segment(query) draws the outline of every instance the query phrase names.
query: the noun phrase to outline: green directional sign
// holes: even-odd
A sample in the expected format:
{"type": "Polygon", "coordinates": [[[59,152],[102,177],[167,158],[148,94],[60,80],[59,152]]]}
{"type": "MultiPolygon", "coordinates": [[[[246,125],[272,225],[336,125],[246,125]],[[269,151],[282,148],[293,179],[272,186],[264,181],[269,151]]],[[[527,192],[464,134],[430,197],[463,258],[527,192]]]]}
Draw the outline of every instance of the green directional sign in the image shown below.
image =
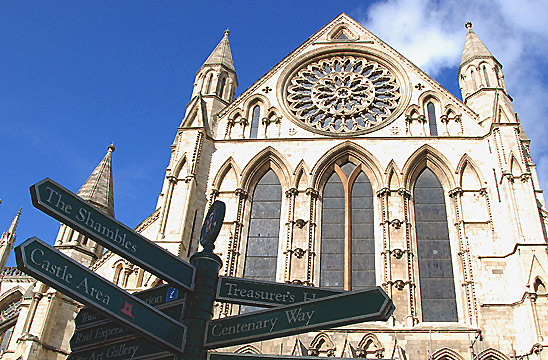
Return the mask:
{"type": "Polygon", "coordinates": [[[176,357],[161,347],[155,344],[134,336],[133,338],[126,339],[113,343],[106,344],[100,347],[81,351],[72,352],[66,360],[125,360],[130,359],[134,360],[143,359],[171,359],[176,357]]]}
{"type": "MultiPolygon", "coordinates": [[[[134,337],[135,333],[126,327],[115,322],[107,320],[95,323],[82,329],[77,327],[70,341],[70,346],[72,351],[78,351],[83,349],[101,346],[105,343],[115,341],[129,337],[134,337]]],[[[184,303],[180,301],[178,303],[169,305],[163,309],[157,308],[163,313],[178,321],[181,319],[184,303]]]]}
{"type": "Polygon", "coordinates": [[[387,321],[395,308],[391,300],[380,287],[370,289],[357,292],[344,293],[306,302],[230,317],[209,321],[207,325],[204,346],[208,348],[215,348],[241,344],[296,334],[309,331],[329,328],[367,321],[387,321]]]}
{"type": "MultiPolygon", "coordinates": [[[[177,307],[176,305],[182,304],[186,297],[186,294],[168,285],[162,285],[153,288],[132,293],[132,295],[143,301],[147,304],[155,307],[162,312],[178,321],[179,318],[176,311],[177,307]]],[[[92,309],[85,307],[79,311],[75,319],[76,330],[82,329],[102,323],[106,321],[110,321],[92,309]]]]}
{"type": "Polygon", "coordinates": [[[170,318],[154,308],[103,278],[97,275],[88,269],[37,238],[35,237],[27,240],[22,244],[14,249],[18,269],[28,274],[68,296],[108,316],[134,331],[143,335],[165,348],[177,353],[181,353],[185,342],[186,326],[170,318]]]}
{"type": "Polygon", "coordinates": [[[311,287],[247,279],[232,277],[220,276],[217,289],[216,300],[231,303],[257,306],[268,307],[282,306],[321,298],[342,293],[344,291],[326,289],[311,287]]]}
{"type": "MultiPolygon", "coordinates": [[[[273,360],[277,359],[284,360],[317,360],[320,358],[311,356],[297,356],[275,355],[253,354],[219,353],[214,352],[210,352],[208,355],[207,360],[273,360]]],[[[330,357],[329,360],[352,360],[349,358],[340,358],[330,357]]]]}
{"type": "Polygon", "coordinates": [[[166,281],[187,291],[192,290],[193,286],[195,270],[193,266],[172,254],[108,215],[50,179],[47,178],[30,187],[32,202],[35,207],[92,239],[106,248],[166,281]]]}

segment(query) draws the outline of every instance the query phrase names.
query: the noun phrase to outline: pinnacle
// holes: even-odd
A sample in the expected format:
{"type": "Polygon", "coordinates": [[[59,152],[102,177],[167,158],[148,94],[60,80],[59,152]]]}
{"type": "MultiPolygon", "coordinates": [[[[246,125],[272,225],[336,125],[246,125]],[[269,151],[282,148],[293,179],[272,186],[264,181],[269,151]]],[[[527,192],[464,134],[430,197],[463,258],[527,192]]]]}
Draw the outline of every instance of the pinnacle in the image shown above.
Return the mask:
{"type": "Polygon", "coordinates": [[[468,21],[465,25],[466,30],[467,28],[466,40],[465,40],[463,52],[461,60],[461,66],[476,57],[494,57],[484,44],[475,33],[472,29],[472,23],[468,21]]]}
{"type": "Polygon", "coordinates": [[[113,144],[108,146],[107,153],[77,193],[77,195],[93,204],[108,214],[114,217],[114,202],[113,187],[112,164],[112,154],[115,149],[113,144]]]}
{"type": "Polygon", "coordinates": [[[230,31],[228,29],[224,31],[224,36],[205,62],[204,65],[222,65],[230,70],[235,71],[228,36],[230,35],[230,31]]]}

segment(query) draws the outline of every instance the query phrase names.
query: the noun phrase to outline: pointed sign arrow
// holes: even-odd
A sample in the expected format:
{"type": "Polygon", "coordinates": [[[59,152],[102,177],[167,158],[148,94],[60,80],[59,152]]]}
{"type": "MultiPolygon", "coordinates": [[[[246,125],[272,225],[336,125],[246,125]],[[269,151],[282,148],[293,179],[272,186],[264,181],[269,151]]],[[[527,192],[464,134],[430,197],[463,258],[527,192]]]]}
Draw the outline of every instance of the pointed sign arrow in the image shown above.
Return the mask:
{"type": "Polygon", "coordinates": [[[291,335],[308,331],[323,329],[367,321],[387,321],[395,309],[392,301],[380,287],[357,292],[345,293],[306,302],[235,316],[209,321],[207,325],[206,336],[204,344],[205,348],[216,348],[241,344],[291,335]]]}
{"type": "Polygon", "coordinates": [[[50,179],[46,178],[30,187],[32,202],[35,207],[90,238],[113,252],[175,286],[187,291],[192,290],[193,286],[195,270],[193,266],[137,233],[125,225],[104,213],[65,188],[50,179]]]}
{"type": "Polygon", "coordinates": [[[186,326],[178,322],[91,271],[34,236],[14,249],[18,269],[28,274],[68,296],[110,317],[121,324],[145,336],[159,345],[175,353],[182,353],[186,337],[186,326]]]}

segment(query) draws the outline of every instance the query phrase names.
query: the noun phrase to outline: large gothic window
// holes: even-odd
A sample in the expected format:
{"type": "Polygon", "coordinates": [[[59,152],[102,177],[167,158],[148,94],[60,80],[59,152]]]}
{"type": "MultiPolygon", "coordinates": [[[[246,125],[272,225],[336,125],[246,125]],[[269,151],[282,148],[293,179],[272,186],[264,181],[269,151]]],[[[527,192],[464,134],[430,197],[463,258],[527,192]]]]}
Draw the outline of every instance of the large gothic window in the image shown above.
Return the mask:
{"type": "Polygon", "coordinates": [[[457,321],[457,313],[454,280],[444,193],[441,183],[433,172],[426,167],[417,178],[413,192],[419,271],[422,312],[423,321],[449,322],[457,321]]]}
{"type": "Polygon", "coordinates": [[[373,199],[373,193],[370,181],[360,167],[348,162],[341,166],[335,165],[334,171],[325,184],[322,197],[321,253],[320,258],[320,286],[324,287],[351,290],[358,290],[368,287],[375,286],[375,261],[373,199]]]}
{"type": "Polygon", "coordinates": [[[244,277],[249,278],[270,281],[275,281],[276,277],[276,273],[281,210],[282,190],[280,183],[274,171],[271,168],[259,181],[254,191],[252,201],[248,236],[247,240],[246,257],[244,271],[244,277]]]}

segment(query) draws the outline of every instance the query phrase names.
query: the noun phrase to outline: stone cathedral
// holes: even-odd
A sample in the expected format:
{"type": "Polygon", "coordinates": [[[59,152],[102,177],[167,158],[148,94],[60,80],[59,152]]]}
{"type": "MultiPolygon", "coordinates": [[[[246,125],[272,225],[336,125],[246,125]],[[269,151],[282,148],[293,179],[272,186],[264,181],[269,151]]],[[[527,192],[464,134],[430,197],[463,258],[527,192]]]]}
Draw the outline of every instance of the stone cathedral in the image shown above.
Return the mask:
{"type": "MultiPolygon", "coordinates": [[[[198,249],[199,230],[205,213],[215,199],[226,202],[227,212],[215,251],[224,261],[221,275],[233,276],[352,291],[380,285],[393,300],[397,310],[387,322],[370,322],[222,349],[231,352],[303,356],[413,360],[473,360],[548,359],[548,299],[547,212],[529,147],[529,142],[507,92],[502,66],[467,23],[463,54],[457,76],[463,98],[462,102],[415,65],[343,12],[319,30],[235,98],[238,80],[230,49],[228,31],[197,72],[190,101],[173,143],[164,181],[156,209],[135,230],[185,260],[198,249]]],[[[1,278],[0,317],[2,359],[64,359],[70,351],[68,343],[74,329],[73,320],[79,304],[14,269],[5,268],[1,278]]],[[[73,230],[61,224],[56,247],[129,291],[142,290],[159,284],[161,280],[102,248],[73,230]]],[[[81,189],[78,194],[113,216],[112,146],[81,189]]],[[[218,302],[214,315],[221,317],[253,310],[218,302]]],[[[3,253],[12,250],[17,218],[2,239],[3,253]]]]}

